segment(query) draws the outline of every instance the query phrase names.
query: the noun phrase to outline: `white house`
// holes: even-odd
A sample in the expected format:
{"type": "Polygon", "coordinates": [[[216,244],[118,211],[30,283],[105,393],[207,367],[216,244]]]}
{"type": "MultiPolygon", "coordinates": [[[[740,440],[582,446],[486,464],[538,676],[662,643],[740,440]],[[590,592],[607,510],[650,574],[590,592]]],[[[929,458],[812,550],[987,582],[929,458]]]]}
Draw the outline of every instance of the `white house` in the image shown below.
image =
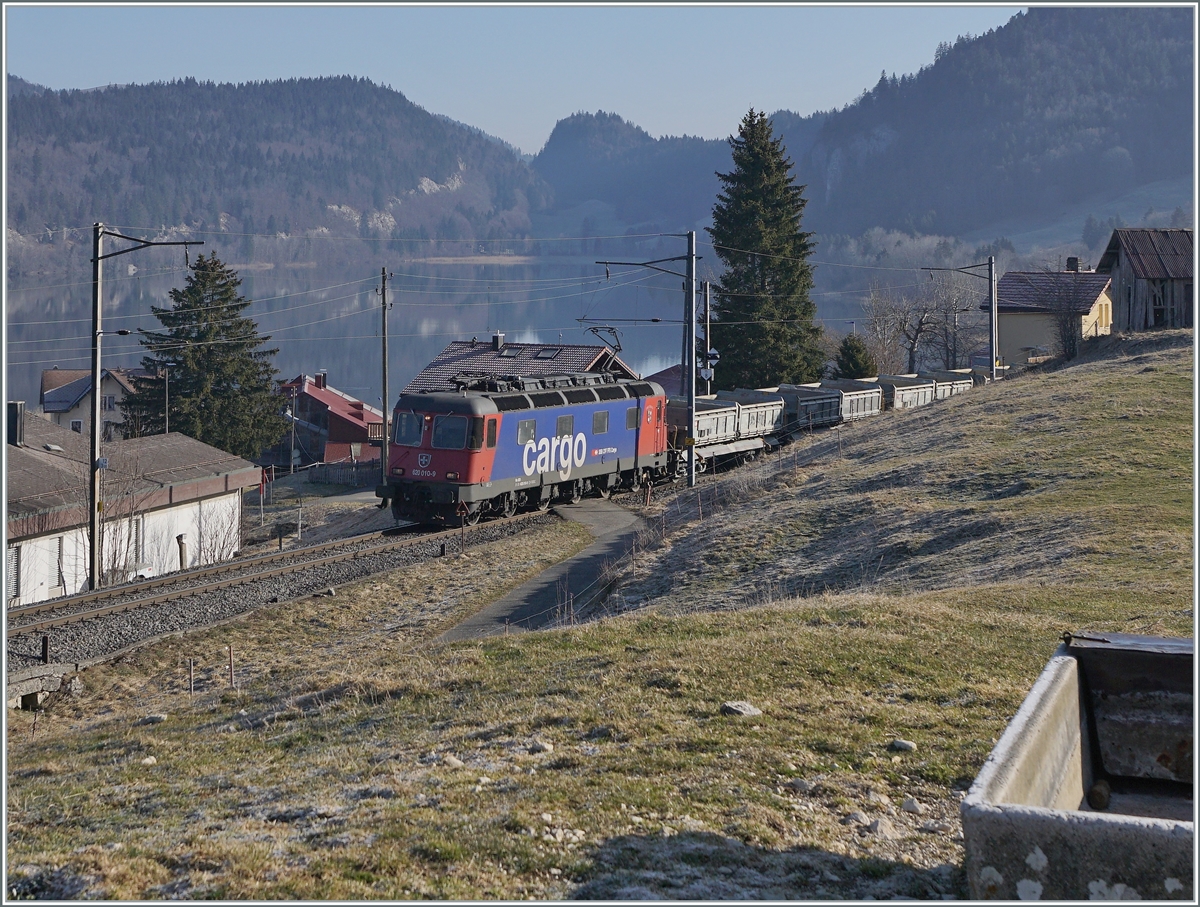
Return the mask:
{"type": "MultiPolygon", "coordinates": [[[[80,433],[90,424],[92,375],[90,370],[55,368],[42,371],[39,399],[41,413],[47,420],[80,433]]],[[[118,426],[124,421],[124,415],[121,407],[125,397],[132,389],[132,379],[148,374],[144,369],[112,368],[101,371],[101,415],[103,440],[110,440],[122,436],[118,426]]]]}
{"type": "MultiPolygon", "coordinates": [[[[104,518],[101,536],[103,583],[121,582],[138,575],[156,575],[234,557],[240,546],[242,490],[259,484],[261,470],[254,464],[181,434],[173,433],[102,444],[101,455],[109,461],[100,482],[104,518]]],[[[9,403],[7,460],[6,591],[9,608],[87,590],[89,566],[88,485],[89,437],[24,412],[22,404],[9,403]]]]}

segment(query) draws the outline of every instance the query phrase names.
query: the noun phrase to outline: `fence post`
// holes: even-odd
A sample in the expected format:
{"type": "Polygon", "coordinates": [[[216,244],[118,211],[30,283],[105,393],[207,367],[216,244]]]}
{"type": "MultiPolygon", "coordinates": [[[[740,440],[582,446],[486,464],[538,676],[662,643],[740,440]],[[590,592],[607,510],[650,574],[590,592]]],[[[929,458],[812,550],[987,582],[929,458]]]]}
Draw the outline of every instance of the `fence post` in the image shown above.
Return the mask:
{"type": "Polygon", "coordinates": [[[234,679],[234,658],[232,645],[228,645],[229,655],[229,683],[231,688],[235,688],[234,679]]]}

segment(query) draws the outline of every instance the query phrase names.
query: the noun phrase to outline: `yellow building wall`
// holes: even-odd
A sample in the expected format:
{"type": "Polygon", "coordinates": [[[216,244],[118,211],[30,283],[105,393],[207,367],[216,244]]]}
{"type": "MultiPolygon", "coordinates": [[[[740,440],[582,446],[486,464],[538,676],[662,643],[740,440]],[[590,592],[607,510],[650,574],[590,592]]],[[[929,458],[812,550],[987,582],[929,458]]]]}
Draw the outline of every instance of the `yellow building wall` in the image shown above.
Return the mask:
{"type": "MultiPolygon", "coordinates": [[[[1008,313],[1000,312],[998,327],[998,345],[1003,364],[1018,365],[1026,363],[1030,355],[1039,355],[1029,348],[1041,348],[1045,350],[1044,355],[1055,355],[1057,346],[1053,316],[1041,313],[1008,313]]],[[[1096,300],[1089,312],[1080,318],[1081,339],[1110,334],[1112,321],[1112,301],[1107,291],[1096,300]]]]}

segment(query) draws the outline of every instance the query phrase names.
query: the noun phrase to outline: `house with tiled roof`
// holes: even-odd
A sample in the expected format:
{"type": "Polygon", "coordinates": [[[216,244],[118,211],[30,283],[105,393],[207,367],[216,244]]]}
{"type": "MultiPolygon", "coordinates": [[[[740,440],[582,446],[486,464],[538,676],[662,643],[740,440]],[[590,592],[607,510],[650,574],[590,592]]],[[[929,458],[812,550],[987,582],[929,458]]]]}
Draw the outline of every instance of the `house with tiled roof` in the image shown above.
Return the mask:
{"type": "Polygon", "coordinates": [[[641,377],[620,359],[612,348],[605,345],[518,343],[506,342],[504,333],[498,333],[486,341],[455,341],[450,344],[403,388],[403,393],[424,393],[459,389],[455,379],[488,376],[527,378],[589,372],[606,372],[633,379],[641,377]]]}
{"type": "MultiPolygon", "coordinates": [[[[108,462],[101,474],[102,525],[101,542],[102,583],[122,582],[137,575],[155,575],[216,562],[234,556],[241,545],[241,491],[259,485],[261,470],[250,462],[178,433],[102,443],[100,454],[108,462]]],[[[10,608],[87,590],[90,566],[88,505],[90,438],[25,411],[21,403],[8,403],[6,596],[10,608]]]]}
{"type": "MultiPolygon", "coordinates": [[[[998,348],[1002,364],[1021,366],[1058,353],[1057,317],[1061,312],[1079,320],[1079,339],[1109,334],[1111,329],[1112,309],[1108,275],[1079,269],[1077,258],[1067,262],[1075,267],[1066,271],[1006,272],[997,282],[998,348]]],[[[987,311],[991,304],[985,303],[979,307],[987,311]]]]}
{"type": "MultiPolygon", "coordinates": [[[[280,392],[289,402],[289,409],[294,399],[295,446],[300,455],[297,465],[316,463],[350,463],[379,461],[380,448],[370,443],[382,439],[383,414],[381,410],[329,385],[326,374],[322,372],[313,377],[303,374],[281,384],[280,392]]],[[[279,456],[275,457],[277,463],[287,463],[287,445],[291,444],[292,434],[290,429],[279,456]]]]}
{"type": "Polygon", "coordinates": [[[1110,276],[1114,309],[1114,327],[1122,331],[1138,331],[1158,327],[1193,327],[1194,288],[1194,254],[1193,231],[1189,229],[1129,229],[1115,229],[1095,270],[1110,276]]]}
{"type": "MultiPolygon", "coordinates": [[[[61,369],[56,367],[42,371],[38,410],[46,420],[86,435],[91,418],[92,373],[90,369],[61,369]]],[[[127,393],[132,392],[132,380],[150,374],[146,370],[129,368],[102,369],[100,382],[102,434],[103,440],[111,440],[121,436],[120,425],[124,419],[122,404],[127,393]]]]}

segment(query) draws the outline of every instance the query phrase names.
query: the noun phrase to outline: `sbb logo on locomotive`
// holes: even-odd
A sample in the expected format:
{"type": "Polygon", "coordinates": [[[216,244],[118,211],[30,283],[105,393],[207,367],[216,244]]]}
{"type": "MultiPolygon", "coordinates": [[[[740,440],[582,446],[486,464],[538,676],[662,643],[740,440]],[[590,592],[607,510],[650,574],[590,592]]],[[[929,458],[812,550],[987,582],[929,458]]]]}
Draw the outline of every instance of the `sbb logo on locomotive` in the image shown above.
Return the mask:
{"type": "Polygon", "coordinates": [[[544,437],[539,443],[532,440],[527,441],[524,447],[522,464],[525,476],[558,471],[560,480],[568,479],[573,468],[581,467],[585,462],[587,450],[586,436],[582,433],[577,433],[573,438],[568,435],[552,439],[544,437]]]}

